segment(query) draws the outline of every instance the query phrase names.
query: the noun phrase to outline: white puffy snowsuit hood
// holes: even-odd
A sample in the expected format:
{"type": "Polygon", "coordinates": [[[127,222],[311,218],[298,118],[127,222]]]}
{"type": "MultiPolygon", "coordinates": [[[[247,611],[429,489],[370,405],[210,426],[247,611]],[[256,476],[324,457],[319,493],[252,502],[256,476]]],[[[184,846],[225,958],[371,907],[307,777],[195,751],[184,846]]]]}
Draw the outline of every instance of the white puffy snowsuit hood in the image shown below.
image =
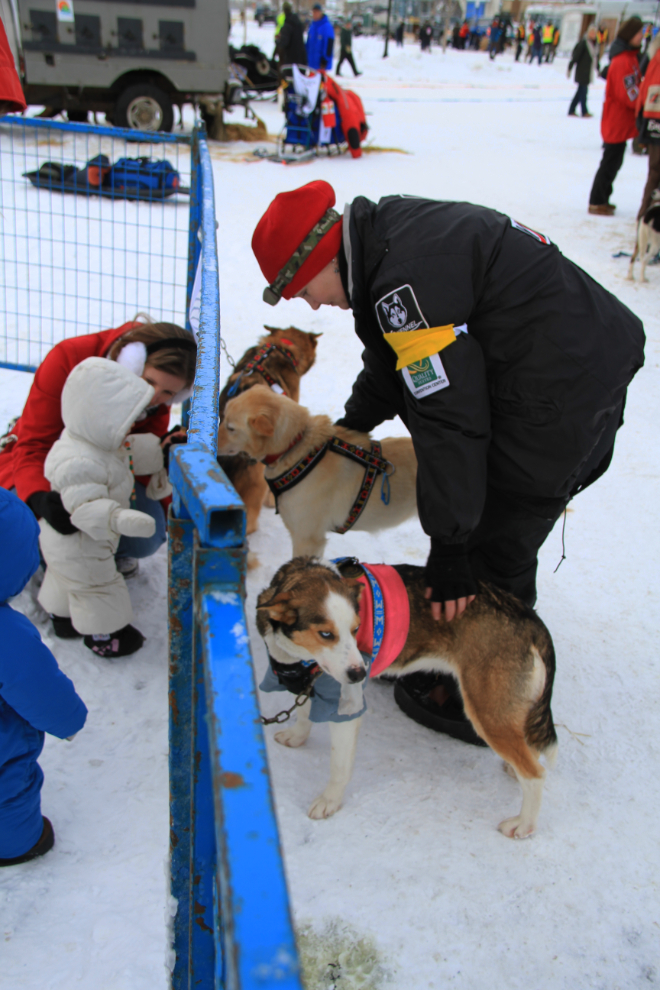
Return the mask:
{"type": "Polygon", "coordinates": [[[135,376],[130,370],[104,358],[91,357],[84,360],[73,369],[66,380],[62,393],[62,419],[68,432],[74,437],[82,439],[106,451],[115,451],[122,445],[130,429],[140,414],[149,404],[155,393],[154,388],[141,378],[135,376]]]}
{"type": "Polygon", "coordinates": [[[78,533],[61,535],[42,519],[40,542],[47,569],[38,599],[46,611],[57,616],[70,616],[75,629],[82,634],[111,634],[125,627],[134,618],[124,578],[117,572],[114,557],[122,533],[143,538],[153,535],[156,523],[150,515],[129,509],[136,476],[151,475],[146,495],[160,500],[170,493],[159,438],[151,434],[126,435],[154,394],[155,389],[128,369],[104,358],[90,357],[74,367],[62,391],[62,417],[66,428],[45,459],[44,472],[53,490],[59,493],[78,533]]]}

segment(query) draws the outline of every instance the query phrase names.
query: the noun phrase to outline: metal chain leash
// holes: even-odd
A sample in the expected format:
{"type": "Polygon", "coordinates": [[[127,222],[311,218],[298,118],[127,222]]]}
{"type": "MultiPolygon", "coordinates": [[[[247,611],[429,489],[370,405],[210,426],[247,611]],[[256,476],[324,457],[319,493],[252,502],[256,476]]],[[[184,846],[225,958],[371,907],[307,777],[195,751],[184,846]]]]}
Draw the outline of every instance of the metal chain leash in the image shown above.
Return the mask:
{"type": "Polygon", "coordinates": [[[232,369],[234,369],[236,365],[235,361],[229,353],[227,347],[226,343],[223,337],[221,337],[220,342],[221,349],[225,352],[225,355],[232,369]]]}
{"type": "Polygon", "coordinates": [[[310,683],[296,698],[293,705],[289,709],[281,711],[272,717],[267,718],[262,715],[260,717],[262,724],[266,725],[275,723],[280,725],[290,719],[291,715],[298,707],[302,707],[311,695],[314,683],[323,671],[319,671],[314,674],[310,683]]]}

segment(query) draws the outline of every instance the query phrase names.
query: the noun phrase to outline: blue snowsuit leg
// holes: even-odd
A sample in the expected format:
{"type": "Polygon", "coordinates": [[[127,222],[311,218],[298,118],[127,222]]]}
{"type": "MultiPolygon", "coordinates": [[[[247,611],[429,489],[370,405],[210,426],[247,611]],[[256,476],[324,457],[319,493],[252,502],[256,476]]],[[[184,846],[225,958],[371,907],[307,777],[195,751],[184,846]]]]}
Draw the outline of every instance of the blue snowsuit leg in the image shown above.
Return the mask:
{"type": "Polygon", "coordinates": [[[41,836],[43,825],[40,803],[40,794],[44,776],[37,762],[44,745],[44,733],[33,727],[0,698],[0,859],[21,856],[35,845],[41,836]]]}
{"type": "Polygon", "coordinates": [[[86,720],[87,710],[69,678],[60,670],[53,654],[43,643],[35,626],[21,613],[10,606],[7,599],[14,597],[22,590],[39,566],[39,526],[33,513],[16,495],[0,488],[0,663],[0,860],[12,860],[25,854],[40,840],[43,829],[40,801],[43,773],[37,762],[43,748],[45,731],[63,739],[72,736],[82,728],[86,720]]]}

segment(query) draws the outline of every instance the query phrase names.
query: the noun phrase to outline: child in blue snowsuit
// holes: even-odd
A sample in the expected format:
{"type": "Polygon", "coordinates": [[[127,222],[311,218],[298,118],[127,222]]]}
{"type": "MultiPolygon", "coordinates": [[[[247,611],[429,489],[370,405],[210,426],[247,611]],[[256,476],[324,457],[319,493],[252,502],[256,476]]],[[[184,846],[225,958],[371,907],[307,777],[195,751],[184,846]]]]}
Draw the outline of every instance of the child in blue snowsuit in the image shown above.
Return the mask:
{"type": "Polygon", "coordinates": [[[61,738],[71,737],[83,727],[88,712],[69,678],[61,672],[53,655],[43,643],[35,626],[22,614],[11,607],[6,601],[22,590],[39,566],[39,526],[33,513],[21,499],[0,487],[0,867],[27,861],[48,852],[55,842],[51,822],[41,815],[40,793],[44,775],[37,762],[44,745],[44,733],[48,732],[61,738]]]}

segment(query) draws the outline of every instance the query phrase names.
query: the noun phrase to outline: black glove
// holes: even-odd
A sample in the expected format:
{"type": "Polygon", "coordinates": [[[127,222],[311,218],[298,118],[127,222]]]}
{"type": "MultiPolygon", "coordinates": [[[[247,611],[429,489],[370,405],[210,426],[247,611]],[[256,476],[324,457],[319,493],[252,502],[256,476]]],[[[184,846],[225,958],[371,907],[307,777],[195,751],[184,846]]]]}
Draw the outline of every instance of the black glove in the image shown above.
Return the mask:
{"type": "Polygon", "coordinates": [[[187,434],[178,432],[184,429],[179,423],[168,431],[161,439],[161,446],[163,453],[165,469],[169,470],[169,461],[170,449],[172,445],[187,443],[187,434]]]}
{"type": "Polygon", "coordinates": [[[425,573],[426,586],[432,589],[431,601],[436,602],[452,601],[477,594],[477,584],[473,576],[465,544],[442,544],[432,537],[431,542],[431,550],[427,561],[425,573]]]}
{"type": "Polygon", "coordinates": [[[63,535],[70,535],[79,531],[77,527],[72,524],[70,515],[63,506],[60,494],[53,491],[40,491],[34,493],[25,501],[37,518],[44,518],[54,530],[63,535]]]}

